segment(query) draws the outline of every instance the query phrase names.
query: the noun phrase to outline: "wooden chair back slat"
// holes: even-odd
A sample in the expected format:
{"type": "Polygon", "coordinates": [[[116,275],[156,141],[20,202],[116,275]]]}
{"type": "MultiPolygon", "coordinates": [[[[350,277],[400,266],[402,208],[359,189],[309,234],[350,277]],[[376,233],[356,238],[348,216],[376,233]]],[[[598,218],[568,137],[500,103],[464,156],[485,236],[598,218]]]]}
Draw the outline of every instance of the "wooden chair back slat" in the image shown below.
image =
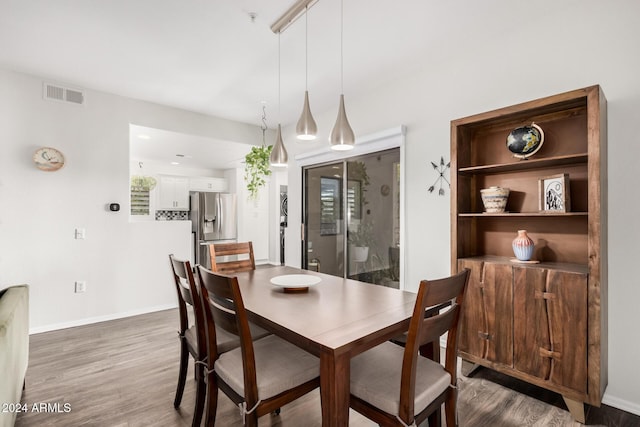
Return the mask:
{"type": "Polygon", "coordinates": [[[239,243],[219,243],[209,245],[211,267],[211,271],[223,273],[231,273],[254,270],[255,268],[255,260],[253,250],[252,242],[243,242],[239,243]],[[219,262],[216,258],[224,256],[238,256],[239,259],[231,261],[219,262]]]}
{"type": "Polygon", "coordinates": [[[455,303],[443,313],[424,319],[420,334],[417,338],[417,343],[418,347],[439,340],[441,336],[448,332],[457,320],[458,319],[460,307],[455,303]]]}
{"type": "Polygon", "coordinates": [[[224,303],[230,300],[225,300],[223,301],[218,298],[214,297],[209,293],[208,303],[212,313],[214,321],[217,327],[224,329],[226,331],[238,336],[240,335],[235,311],[228,309],[224,303]]]}

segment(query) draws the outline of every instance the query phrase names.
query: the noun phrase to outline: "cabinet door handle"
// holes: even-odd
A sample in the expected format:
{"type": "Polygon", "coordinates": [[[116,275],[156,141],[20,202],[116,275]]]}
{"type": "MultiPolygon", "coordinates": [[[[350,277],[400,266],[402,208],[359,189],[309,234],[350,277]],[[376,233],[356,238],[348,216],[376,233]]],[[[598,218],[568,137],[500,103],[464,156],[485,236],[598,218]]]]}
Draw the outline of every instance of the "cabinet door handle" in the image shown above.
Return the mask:
{"type": "Polygon", "coordinates": [[[541,357],[552,358],[558,360],[562,359],[561,358],[561,354],[562,353],[549,350],[542,347],[540,347],[539,350],[539,354],[541,357]]]}
{"type": "Polygon", "coordinates": [[[535,291],[534,298],[537,299],[545,299],[547,300],[556,298],[556,295],[553,293],[539,291],[535,291]]]}
{"type": "Polygon", "coordinates": [[[492,337],[489,333],[480,331],[478,331],[478,334],[479,338],[486,340],[491,340],[492,338],[492,337]]]}

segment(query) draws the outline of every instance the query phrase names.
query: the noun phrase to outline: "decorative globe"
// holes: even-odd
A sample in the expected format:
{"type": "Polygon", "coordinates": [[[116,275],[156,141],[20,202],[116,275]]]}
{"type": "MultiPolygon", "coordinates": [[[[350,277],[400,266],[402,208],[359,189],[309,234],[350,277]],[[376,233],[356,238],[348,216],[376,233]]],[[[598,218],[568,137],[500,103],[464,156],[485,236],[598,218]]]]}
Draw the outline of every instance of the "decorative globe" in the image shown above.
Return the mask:
{"type": "Polygon", "coordinates": [[[506,142],[507,147],[514,155],[514,157],[525,159],[533,155],[542,147],[544,140],[544,132],[539,126],[533,123],[529,126],[523,126],[515,129],[508,134],[506,142]]]}

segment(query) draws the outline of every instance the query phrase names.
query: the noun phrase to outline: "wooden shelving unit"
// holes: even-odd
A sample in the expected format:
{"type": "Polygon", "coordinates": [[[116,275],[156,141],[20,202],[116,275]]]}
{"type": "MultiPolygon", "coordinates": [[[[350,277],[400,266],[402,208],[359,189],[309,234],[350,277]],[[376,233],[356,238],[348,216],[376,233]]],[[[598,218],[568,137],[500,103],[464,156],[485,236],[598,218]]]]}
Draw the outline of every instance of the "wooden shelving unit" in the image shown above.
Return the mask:
{"type": "Polygon", "coordinates": [[[585,88],[451,121],[451,177],[452,199],[451,268],[453,273],[466,266],[473,271],[463,308],[459,352],[463,360],[494,369],[562,394],[575,419],[584,422],[583,402],[599,406],[607,383],[607,377],[606,146],[606,100],[599,85],[585,88]],[[539,212],[539,179],[557,174],[568,174],[571,204],[569,212],[539,212]],[[541,149],[527,160],[515,159],[505,145],[510,130],[533,122],[545,131],[545,141],[541,149]],[[536,245],[534,256],[541,264],[523,264],[512,262],[513,254],[511,243],[519,229],[526,229],[536,245]],[[498,185],[511,189],[505,213],[484,213],[480,195],[480,189],[498,185]]]}

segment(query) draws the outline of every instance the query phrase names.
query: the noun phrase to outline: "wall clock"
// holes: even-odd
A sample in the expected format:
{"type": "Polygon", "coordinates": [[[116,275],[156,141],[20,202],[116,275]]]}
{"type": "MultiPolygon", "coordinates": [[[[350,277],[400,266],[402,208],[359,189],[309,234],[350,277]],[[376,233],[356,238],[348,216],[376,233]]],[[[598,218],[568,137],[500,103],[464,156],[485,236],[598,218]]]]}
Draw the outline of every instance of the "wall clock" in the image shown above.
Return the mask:
{"type": "Polygon", "coordinates": [[[44,147],[37,149],[33,156],[33,160],[37,168],[44,171],[56,171],[63,167],[65,162],[64,155],[58,150],[54,148],[48,147],[44,147]]]}

